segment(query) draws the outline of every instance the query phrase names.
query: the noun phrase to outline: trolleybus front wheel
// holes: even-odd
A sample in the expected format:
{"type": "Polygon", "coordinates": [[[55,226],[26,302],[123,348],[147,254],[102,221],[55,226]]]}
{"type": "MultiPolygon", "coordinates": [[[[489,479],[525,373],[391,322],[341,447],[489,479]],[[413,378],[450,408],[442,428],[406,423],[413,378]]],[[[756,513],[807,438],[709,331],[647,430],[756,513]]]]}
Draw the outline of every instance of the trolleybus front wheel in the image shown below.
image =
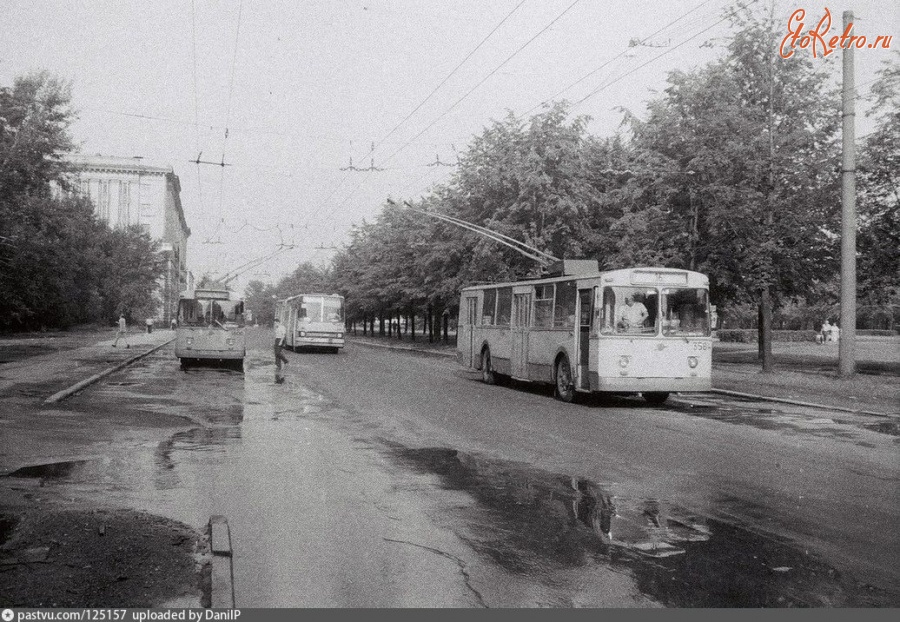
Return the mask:
{"type": "Polygon", "coordinates": [[[569,362],[567,356],[561,356],[556,364],[554,376],[555,380],[555,396],[560,400],[567,403],[571,403],[575,400],[576,394],[574,383],[569,362]]]}
{"type": "Polygon", "coordinates": [[[643,392],[642,397],[649,403],[655,405],[661,405],[667,400],[669,396],[669,392],[643,392]]]}

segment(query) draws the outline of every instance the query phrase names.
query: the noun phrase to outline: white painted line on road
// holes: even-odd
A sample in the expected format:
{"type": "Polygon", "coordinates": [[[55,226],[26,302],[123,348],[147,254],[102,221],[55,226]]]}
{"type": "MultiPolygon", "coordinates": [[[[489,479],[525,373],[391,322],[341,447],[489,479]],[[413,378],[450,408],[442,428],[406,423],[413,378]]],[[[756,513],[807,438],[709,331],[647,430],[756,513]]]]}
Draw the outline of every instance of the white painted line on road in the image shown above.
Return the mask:
{"type": "Polygon", "coordinates": [[[86,387],[109,375],[154,352],[174,341],[173,338],[145,352],[139,354],[113,367],[109,368],[75,384],[68,388],[58,392],[45,400],[43,404],[49,404],[56,403],[82,390],[86,387]]]}

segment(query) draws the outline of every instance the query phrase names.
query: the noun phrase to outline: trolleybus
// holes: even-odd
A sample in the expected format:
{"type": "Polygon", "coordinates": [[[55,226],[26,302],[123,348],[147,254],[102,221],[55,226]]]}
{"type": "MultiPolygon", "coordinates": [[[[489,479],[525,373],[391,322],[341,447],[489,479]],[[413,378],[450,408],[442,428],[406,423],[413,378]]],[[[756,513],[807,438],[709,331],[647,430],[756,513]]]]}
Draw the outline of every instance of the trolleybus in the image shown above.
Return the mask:
{"type": "Polygon", "coordinates": [[[595,261],[563,260],[557,276],[524,281],[473,286],[462,289],[459,316],[457,358],[463,366],[481,370],[483,382],[491,384],[513,379],[554,384],[556,397],[570,403],[579,393],[641,394],[649,403],[663,403],[672,392],[704,391],[711,390],[711,337],[708,277],[698,272],[658,267],[634,268],[599,272],[595,261]]]}
{"type": "Polygon", "coordinates": [[[221,363],[241,371],[246,353],[246,339],[244,323],[244,304],[242,300],[233,300],[228,290],[211,288],[199,289],[183,293],[178,305],[175,348],[175,355],[179,358],[183,369],[203,361],[221,363]]]}
{"type": "Polygon", "coordinates": [[[285,347],[295,351],[307,348],[313,349],[326,349],[336,353],[344,346],[344,298],[336,294],[323,294],[314,293],[291,296],[278,303],[276,313],[286,331],[285,347]]]}

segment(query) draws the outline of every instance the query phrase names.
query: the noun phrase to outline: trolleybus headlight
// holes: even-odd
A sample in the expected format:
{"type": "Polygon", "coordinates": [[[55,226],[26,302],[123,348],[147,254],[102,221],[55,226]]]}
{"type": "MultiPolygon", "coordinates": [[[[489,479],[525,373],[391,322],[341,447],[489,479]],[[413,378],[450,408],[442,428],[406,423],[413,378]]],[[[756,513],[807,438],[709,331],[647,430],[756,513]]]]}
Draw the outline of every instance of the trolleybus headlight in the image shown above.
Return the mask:
{"type": "Polygon", "coordinates": [[[692,356],[688,356],[688,363],[690,368],[696,368],[699,362],[697,357],[692,356]]]}
{"type": "Polygon", "coordinates": [[[186,340],[187,345],[192,345],[193,341],[193,338],[189,337],[186,340]]]}
{"type": "Polygon", "coordinates": [[[304,337],[306,336],[304,331],[300,331],[299,334],[300,337],[304,337]]]}
{"type": "Polygon", "coordinates": [[[630,361],[628,356],[624,355],[620,357],[619,363],[620,367],[625,368],[629,367],[628,366],[630,361]]]}
{"type": "Polygon", "coordinates": [[[337,336],[339,338],[343,338],[343,334],[342,333],[338,333],[337,336]]]}
{"type": "Polygon", "coordinates": [[[228,339],[227,341],[227,345],[232,346],[235,344],[235,340],[233,339],[228,339]]]}

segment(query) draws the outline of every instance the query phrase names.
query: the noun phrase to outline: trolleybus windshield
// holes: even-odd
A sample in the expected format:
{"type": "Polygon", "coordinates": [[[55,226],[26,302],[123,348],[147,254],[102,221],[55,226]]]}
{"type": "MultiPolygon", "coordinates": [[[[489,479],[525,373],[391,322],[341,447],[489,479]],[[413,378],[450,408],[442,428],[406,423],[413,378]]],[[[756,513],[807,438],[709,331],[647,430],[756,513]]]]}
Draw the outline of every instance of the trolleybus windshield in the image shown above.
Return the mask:
{"type": "Polygon", "coordinates": [[[243,301],[238,301],[215,299],[180,299],[178,310],[178,324],[186,326],[203,326],[218,325],[223,327],[244,326],[243,301]]]}

